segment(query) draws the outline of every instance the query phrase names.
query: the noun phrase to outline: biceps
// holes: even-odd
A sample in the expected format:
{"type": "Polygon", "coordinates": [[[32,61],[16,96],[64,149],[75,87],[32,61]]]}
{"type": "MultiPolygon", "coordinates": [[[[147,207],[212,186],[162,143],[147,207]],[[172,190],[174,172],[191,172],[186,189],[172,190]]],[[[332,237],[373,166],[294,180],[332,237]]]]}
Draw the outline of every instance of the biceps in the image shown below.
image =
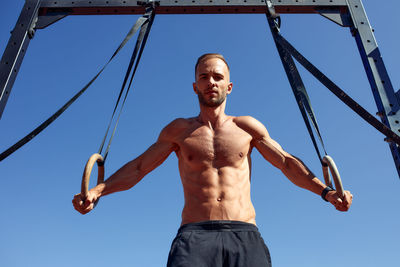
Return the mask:
{"type": "Polygon", "coordinates": [[[266,137],[260,139],[255,142],[255,146],[264,158],[277,168],[282,169],[289,154],[283,150],[281,146],[274,140],[270,138],[266,137]]]}
{"type": "Polygon", "coordinates": [[[143,173],[143,175],[147,174],[148,173],[163,163],[168,157],[175,148],[174,144],[166,142],[156,142],[156,143],[149,147],[139,158],[138,170],[143,173]]]}

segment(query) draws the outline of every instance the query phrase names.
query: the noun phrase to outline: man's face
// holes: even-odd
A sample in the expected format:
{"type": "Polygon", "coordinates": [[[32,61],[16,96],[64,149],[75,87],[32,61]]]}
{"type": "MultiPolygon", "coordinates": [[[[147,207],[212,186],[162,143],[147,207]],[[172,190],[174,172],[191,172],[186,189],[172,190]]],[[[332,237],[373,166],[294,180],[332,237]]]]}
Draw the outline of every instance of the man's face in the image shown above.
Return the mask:
{"type": "Polygon", "coordinates": [[[200,104],[207,107],[216,107],[222,104],[226,100],[226,95],[231,93],[232,88],[232,84],[229,80],[229,71],[225,63],[221,59],[215,58],[209,58],[199,63],[196,73],[196,81],[193,85],[194,90],[198,97],[200,104]]]}

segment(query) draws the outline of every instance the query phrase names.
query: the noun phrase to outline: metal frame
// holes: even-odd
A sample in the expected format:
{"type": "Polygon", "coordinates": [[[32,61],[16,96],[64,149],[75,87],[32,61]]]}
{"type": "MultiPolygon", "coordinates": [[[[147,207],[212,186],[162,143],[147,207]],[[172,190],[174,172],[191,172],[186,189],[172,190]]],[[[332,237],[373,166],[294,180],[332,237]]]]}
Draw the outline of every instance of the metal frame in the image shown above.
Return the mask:
{"type": "MultiPolygon", "coordinates": [[[[377,114],[385,125],[395,132],[400,134],[400,105],[398,97],[399,93],[394,90],[376,42],[373,31],[369,22],[361,0],[163,0],[157,1],[147,0],[143,1],[131,0],[26,0],[26,1],[0,62],[0,118],[3,112],[29,43],[37,29],[42,29],[69,15],[135,14],[143,14],[145,10],[145,5],[155,1],[157,14],[242,14],[274,12],[278,14],[307,13],[317,13],[344,27],[349,27],[356,41],[372,90],[378,110],[377,114]]],[[[389,144],[399,176],[400,176],[400,148],[390,140],[385,139],[389,144]]]]}

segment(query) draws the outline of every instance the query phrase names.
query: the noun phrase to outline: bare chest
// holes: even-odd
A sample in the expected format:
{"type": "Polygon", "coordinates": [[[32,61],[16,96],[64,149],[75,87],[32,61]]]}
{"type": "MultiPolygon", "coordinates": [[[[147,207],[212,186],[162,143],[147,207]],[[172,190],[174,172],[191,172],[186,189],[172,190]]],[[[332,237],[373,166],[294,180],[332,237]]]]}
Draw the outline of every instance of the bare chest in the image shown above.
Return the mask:
{"type": "Polygon", "coordinates": [[[180,156],[182,160],[189,164],[203,165],[204,164],[213,166],[217,168],[225,166],[230,166],[234,167],[242,162],[247,157],[250,152],[250,148],[251,136],[241,129],[237,127],[226,127],[221,129],[213,130],[204,126],[205,127],[200,127],[192,131],[183,137],[180,141],[179,148],[180,146],[180,156]]]}

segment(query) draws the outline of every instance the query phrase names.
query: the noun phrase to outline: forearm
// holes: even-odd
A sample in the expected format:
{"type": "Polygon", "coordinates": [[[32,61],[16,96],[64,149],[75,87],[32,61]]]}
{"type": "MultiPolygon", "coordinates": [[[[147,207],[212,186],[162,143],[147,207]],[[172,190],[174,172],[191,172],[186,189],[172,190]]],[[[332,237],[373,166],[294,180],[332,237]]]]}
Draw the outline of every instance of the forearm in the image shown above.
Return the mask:
{"type": "Polygon", "coordinates": [[[144,175],[140,168],[140,160],[136,159],[127,163],[112,175],[104,182],[91,189],[91,191],[95,192],[98,197],[104,196],[113,193],[127,190],[131,188],[137,184],[144,176],[144,175]]]}
{"type": "Polygon", "coordinates": [[[308,190],[316,194],[320,195],[326,186],[311,172],[303,162],[294,156],[290,155],[291,156],[286,157],[284,166],[281,170],[284,174],[291,182],[300,187],[308,190]]]}
{"type": "Polygon", "coordinates": [[[169,155],[175,148],[175,144],[171,142],[163,141],[161,136],[158,141],[151,146],[141,155],[135,159],[131,161],[126,164],[106,180],[105,182],[98,185],[90,190],[93,192],[99,197],[110,194],[116,192],[127,190],[131,188],[137,184],[145,175],[153,170],[161,164],[169,155]]]}
{"type": "MultiPolygon", "coordinates": [[[[307,167],[302,161],[296,158],[291,155],[286,158],[284,165],[281,170],[294,184],[302,188],[306,189],[319,195],[321,195],[323,191],[327,186],[319,180],[307,167]]],[[[339,196],[337,192],[333,190],[327,193],[324,199],[330,202],[337,210],[342,211],[347,211],[351,207],[353,195],[348,191],[344,191],[344,197],[339,196]]]]}

